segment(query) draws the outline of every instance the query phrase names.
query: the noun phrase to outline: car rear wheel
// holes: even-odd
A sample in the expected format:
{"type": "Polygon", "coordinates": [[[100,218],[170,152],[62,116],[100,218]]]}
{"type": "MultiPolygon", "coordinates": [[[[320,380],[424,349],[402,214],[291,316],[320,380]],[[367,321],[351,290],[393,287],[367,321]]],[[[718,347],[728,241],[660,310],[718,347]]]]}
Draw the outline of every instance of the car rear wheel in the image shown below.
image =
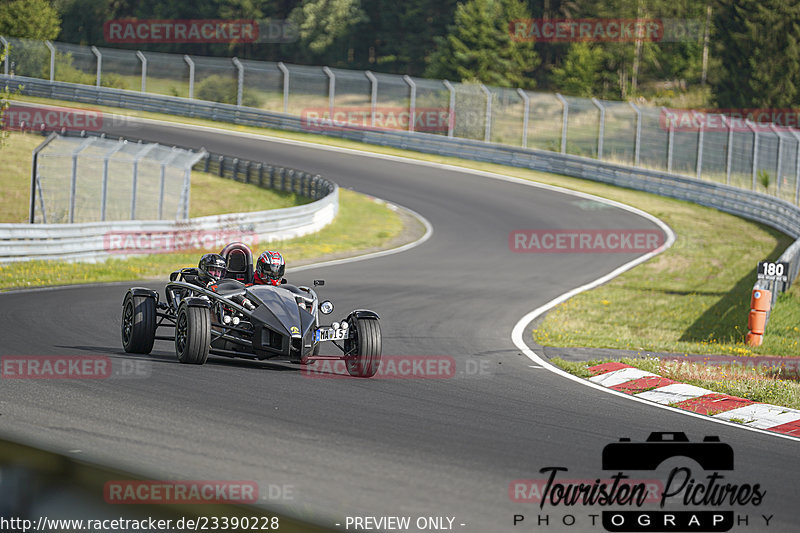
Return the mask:
{"type": "Polygon", "coordinates": [[[350,354],[345,361],[349,375],[356,377],[373,377],[379,369],[382,349],[381,331],[379,321],[373,318],[351,319],[350,328],[350,334],[356,333],[346,344],[346,351],[350,354]]]}
{"type": "Polygon", "coordinates": [[[209,353],[211,332],[211,325],[209,309],[204,307],[191,307],[183,303],[179,308],[176,321],[175,346],[177,359],[182,363],[203,365],[206,361],[209,353]]]}
{"type": "Polygon", "coordinates": [[[152,350],[155,338],[156,322],[156,308],[155,301],[152,297],[142,296],[135,296],[129,292],[125,296],[122,309],[121,332],[122,342],[125,352],[130,353],[149,354],[152,350]]]}

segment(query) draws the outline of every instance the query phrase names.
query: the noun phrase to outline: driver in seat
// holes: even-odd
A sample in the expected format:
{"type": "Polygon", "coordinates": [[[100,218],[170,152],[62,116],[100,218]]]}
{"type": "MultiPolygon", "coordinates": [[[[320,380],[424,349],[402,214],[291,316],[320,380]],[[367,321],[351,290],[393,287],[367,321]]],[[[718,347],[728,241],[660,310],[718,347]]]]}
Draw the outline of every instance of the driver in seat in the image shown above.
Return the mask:
{"type": "Polygon", "coordinates": [[[286,264],[282,255],[276,251],[265,251],[259,257],[255,267],[254,282],[257,285],[265,285],[278,286],[291,292],[295,295],[299,307],[304,310],[309,310],[313,299],[310,294],[293,285],[287,283],[287,280],[283,279],[286,264]]]}

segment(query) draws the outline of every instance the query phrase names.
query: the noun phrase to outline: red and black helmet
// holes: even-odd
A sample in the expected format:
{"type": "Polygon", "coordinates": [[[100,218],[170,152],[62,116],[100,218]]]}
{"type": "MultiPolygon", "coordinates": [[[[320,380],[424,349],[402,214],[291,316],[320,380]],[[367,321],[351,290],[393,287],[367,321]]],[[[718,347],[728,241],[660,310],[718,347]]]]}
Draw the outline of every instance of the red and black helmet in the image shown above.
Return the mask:
{"type": "Polygon", "coordinates": [[[254,276],[257,283],[266,284],[279,285],[285,273],[285,262],[283,257],[278,251],[265,251],[260,255],[256,264],[255,272],[254,276]]]}

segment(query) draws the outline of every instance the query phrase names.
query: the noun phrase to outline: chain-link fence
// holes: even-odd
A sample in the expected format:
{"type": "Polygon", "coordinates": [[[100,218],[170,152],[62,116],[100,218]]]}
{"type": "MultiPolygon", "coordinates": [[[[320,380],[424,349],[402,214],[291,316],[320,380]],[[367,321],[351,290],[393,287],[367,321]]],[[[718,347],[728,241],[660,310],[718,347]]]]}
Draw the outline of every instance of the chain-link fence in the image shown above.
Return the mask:
{"type": "Polygon", "coordinates": [[[553,151],[671,172],[763,192],[800,205],[800,133],[796,129],[742,119],[754,110],[718,114],[671,109],[529,91],[377,73],[224,58],[197,57],[80,46],[0,37],[0,44],[10,52],[2,67],[7,74],[141,91],[239,105],[305,117],[310,130],[348,126],[415,131],[553,151]]]}
{"type": "Polygon", "coordinates": [[[310,130],[350,126],[423,132],[554,151],[676,173],[764,192],[800,205],[800,132],[792,128],[741,119],[753,115],[752,110],[730,111],[720,114],[671,109],[529,91],[377,73],[224,58],[197,57],[80,46],[0,37],[0,44],[10,51],[2,69],[8,74],[141,91],[239,105],[305,117],[310,130]]]}
{"type": "Polygon", "coordinates": [[[152,144],[115,141],[99,137],[66,137],[53,134],[34,151],[30,221],[38,223],[69,223],[130,220],[164,220],[187,219],[189,210],[189,192],[191,168],[206,154],[152,144]]]}

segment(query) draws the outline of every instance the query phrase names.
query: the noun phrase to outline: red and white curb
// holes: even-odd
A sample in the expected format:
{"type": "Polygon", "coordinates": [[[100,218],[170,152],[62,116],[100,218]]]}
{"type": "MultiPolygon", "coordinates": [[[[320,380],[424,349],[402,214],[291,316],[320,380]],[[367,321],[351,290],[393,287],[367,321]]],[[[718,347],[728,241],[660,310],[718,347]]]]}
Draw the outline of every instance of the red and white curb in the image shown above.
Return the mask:
{"type": "Polygon", "coordinates": [[[642,399],[712,417],[729,421],[737,421],[746,426],[800,437],[800,410],[766,404],[715,392],[699,387],[678,382],[622,363],[611,362],[587,368],[593,374],[589,381],[642,399]]]}

